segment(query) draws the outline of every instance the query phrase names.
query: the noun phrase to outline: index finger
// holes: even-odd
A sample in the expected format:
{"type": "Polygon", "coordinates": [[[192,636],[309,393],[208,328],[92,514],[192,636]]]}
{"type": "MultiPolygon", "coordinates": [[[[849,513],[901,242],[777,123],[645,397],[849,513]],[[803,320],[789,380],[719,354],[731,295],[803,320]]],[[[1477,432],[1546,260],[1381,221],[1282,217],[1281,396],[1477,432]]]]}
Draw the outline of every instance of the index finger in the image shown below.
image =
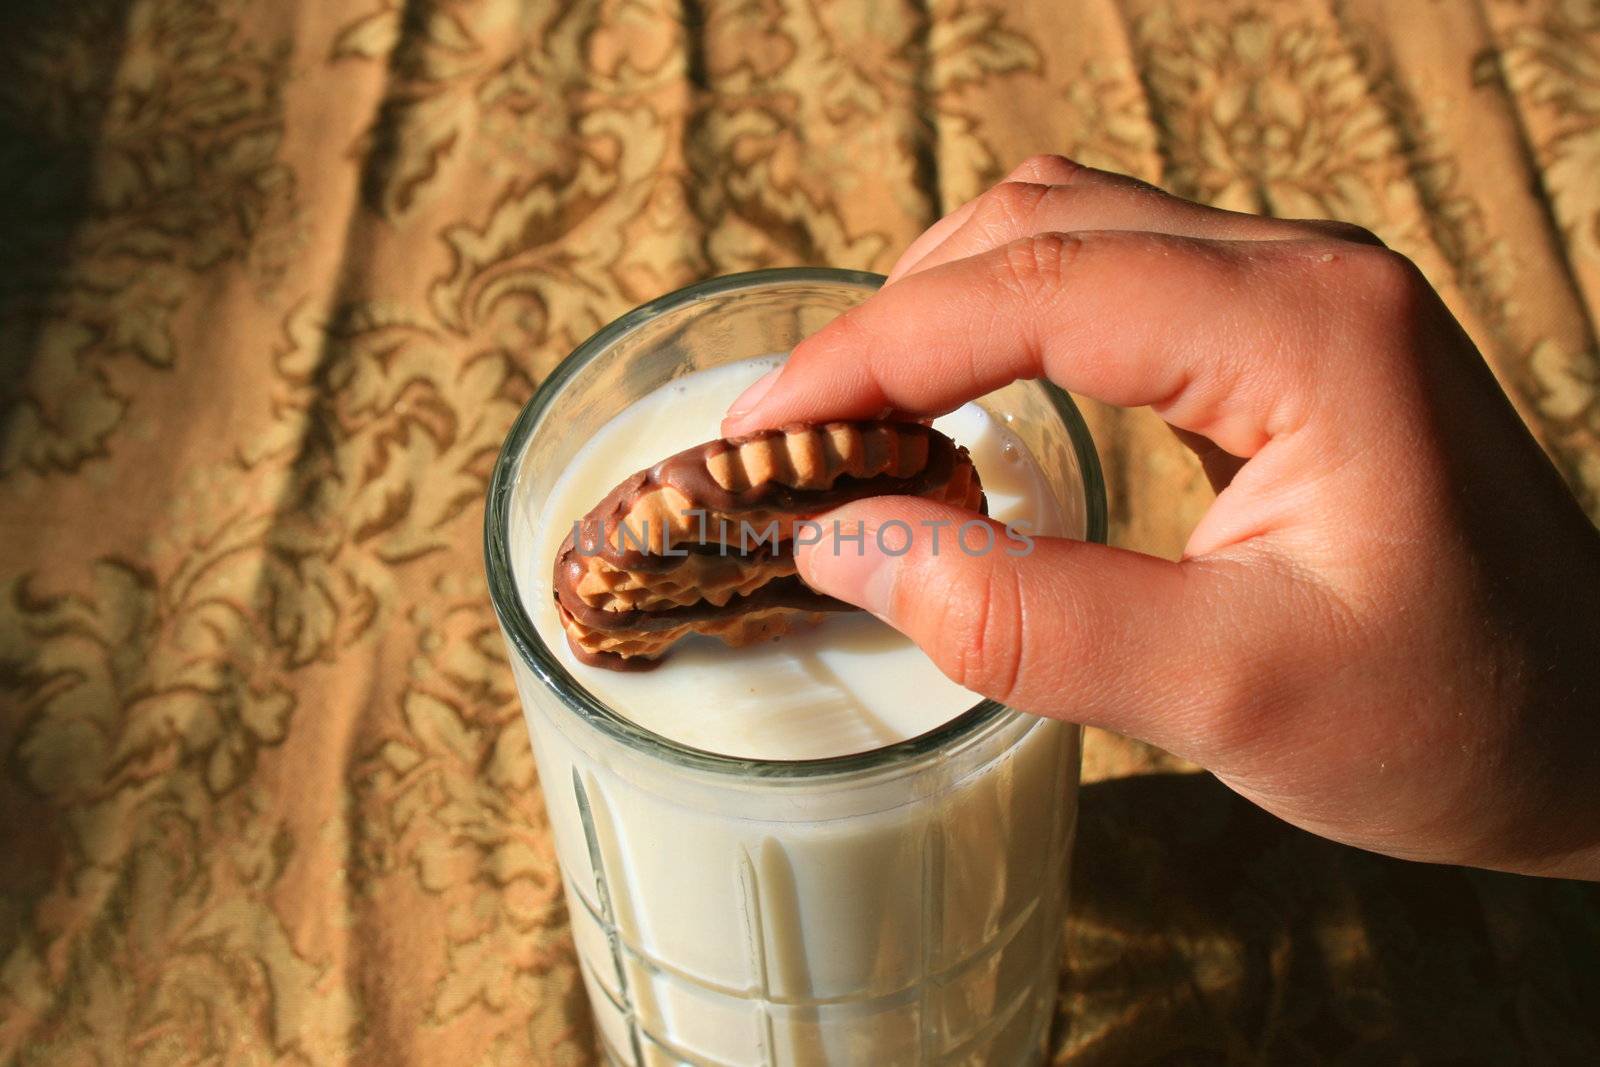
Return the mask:
{"type": "Polygon", "coordinates": [[[1151,406],[1171,424],[1205,436],[1235,456],[1250,457],[1271,437],[1302,422],[1317,392],[1312,367],[1335,331],[1348,326],[1321,295],[1340,269],[1383,273],[1405,261],[1379,248],[1324,241],[1221,241],[1150,233],[1104,232],[1031,236],[977,256],[916,273],[884,289],[797,346],[782,372],[752,409],[723,421],[723,433],[730,436],[794,422],[942,413],[1017,379],[1047,377],[1068,390],[1121,406],[1151,406]]]}

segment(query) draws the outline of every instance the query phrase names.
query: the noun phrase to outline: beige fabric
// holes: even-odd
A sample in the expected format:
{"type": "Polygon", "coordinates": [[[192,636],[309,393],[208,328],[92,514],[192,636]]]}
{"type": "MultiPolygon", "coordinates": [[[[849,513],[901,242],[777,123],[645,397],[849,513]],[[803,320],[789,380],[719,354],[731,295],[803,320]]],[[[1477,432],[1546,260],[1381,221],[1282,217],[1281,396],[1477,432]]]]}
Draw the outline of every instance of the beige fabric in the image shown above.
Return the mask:
{"type": "MultiPolygon", "coordinates": [[[[1416,258],[1466,324],[1592,514],[1600,518],[1600,5],[1591,0],[873,0],[581,0],[571,3],[500,0],[15,0],[0,40],[0,953],[0,1064],[587,1064],[595,1057],[533,766],[480,577],[480,499],[494,450],[532,387],[579,339],[629,306],[693,279],[762,265],[816,263],[883,269],[921,228],[1035,150],[1060,150],[1228,206],[1354,220],[1416,258]]],[[[1158,752],[1098,734],[1091,739],[1057,1055],[1059,1062],[1596,1062],[1600,902],[1592,887],[1406,866],[1318,842],[1268,819],[1158,752]]],[[[1209,498],[1195,464],[1150,415],[1092,408],[1120,544],[1173,554],[1209,498]]]]}

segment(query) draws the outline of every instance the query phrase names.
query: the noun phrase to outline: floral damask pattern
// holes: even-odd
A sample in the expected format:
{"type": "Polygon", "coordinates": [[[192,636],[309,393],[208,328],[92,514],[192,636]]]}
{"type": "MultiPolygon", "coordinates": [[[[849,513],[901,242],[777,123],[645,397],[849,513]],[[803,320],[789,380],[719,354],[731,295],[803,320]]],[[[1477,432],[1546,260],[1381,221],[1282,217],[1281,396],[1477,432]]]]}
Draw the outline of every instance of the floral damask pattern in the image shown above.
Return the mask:
{"type": "Polygon", "coordinates": [[[1600,5],[1584,0],[1561,0],[1541,5],[1501,5],[1501,44],[1494,63],[1484,63],[1481,69],[1501,78],[1514,94],[1541,172],[1540,179],[1570,258],[1567,267],[1579,288],[1588,310],[1585,330],[1529,339],[1527,359],[1539,413],[1555,433],[1571,441],[1566,467],[1580,487],[1591,515],[1600,521],[1600,460],[1596,459],[1600,430],[1600,348],[1594,332],[1600,327],[1600,190],[1594,176],[1600,172],[1600,5]]]}
{"type": "Polygon", "coordinates": [[[345,1000],[340,982],[328,982],[328,961],[296,950],[284,925],[264,902],[296,846],[280,821],[273,793],[250,780],[263,750],[284,743],[296,702],[269,642],[235,600],[250,537],[212,529],[218,536],[205,557],[177,563],[169,574],[145,571],[119,560],[101,560],[81,593],[47,593],[26,579],[5,589],[7,609],[0,620],[0,685],[11,717],[7,816],[32,815],[40,851],[22,856],[46,881],[11,901],[31,905],[26,935],[15,925],[0,942],[6,958],[0,998],[0,1054],[22,1064],[101,1061],[112,1049],[144,1064],[203,1054],[254,1063],[320,1063],[346,1049],[349,1012],[326,1012],[345,1000]]]}
{"type": "Polygon", "coordinates": [[[1600,260],[1600,189],[1596,188],[1595,175],[1600,172],[1600,7],[1589,0],[1562,0],[1548,5],[1537,5],[1531,12],[1535,17],[1514,25],[1503,44],[1502,63],[1509,83],[1549,121],[1549,132],[1538,144],[1551,203],[1576,253],[1591,260],[1600,260]]]}
{"type": "Polygon", "coordinates": [[[1176,192],[1222,207],[1292,217],[1336,218],[1377,226],[1386,216],[1386,204],[1398,179],[1397,133],[1365,83],[1356,58],[1337,37],[1311,21],[1280,23],[1267,13],[1245,8],[1222,22],[1207,18],[1186,21],[1170,6],[1141,19],[1137,30],[1148,85],[1156,103],[1169,168],[1166,177],[1176,192]]]}
{"type": "MultiPolygon", "coordinates": [[[[1537,406],[1542,415],[1556,424],[1572,427],[1570,432],[1586,443],[1600,438],[1600,349],[1572,351],[1551,340],[1538,342],[1529,355],[1529,369],[1537,390],[1537,406]]],[[[1575,475],[1592,518],[1600,525],[1600,449],[1585,448],[1577,452],[1575,475]]]]}
{"type": "Polygon", "coordinates": [[[389,216],[403,215],[443,181],[475,129],[484,129],[518,168],[536,173],[558,170],[569,162],[567,130],[576,111],[574,97],[585,85],[585,67],[572,62],[580,55],[586,20],[557,6],[520,5],[509,0],[443,0],[416,5],[388,3],[344,25],[330,53],[335,60],[382,60],[395,74],[372,124],[353,147],[354,155],[370,160],[364,192],[373,208],[389,216]]]}
{"type": "Polygon", "coordinates": [[[147,0],[131,5],[113,0],[90,0],[17,21],[0,40],[0,63],[7,72],[0,96],[0,351],[5,352],[0,401],[8,415],[0,442],[0,476],[22,470],[46,475],[76,469],[85,459],[102,453],[148,373],[171,368],[179,356],[170,329],[171,318],[202,289],[205,272],[234,261],[257,289],[276,285],[294,249],[294,181],[278,154],[283,132],[281,92],[287,68],[283,52],[253,40],[240,29],[238,0],[147,0]]]}
{"type": "MultiPolygon", "coordinates": [[[[1035,151],[1057,150],[1229,207],[1355,220],[1414,257],[1445,294],[1596,517],[1600,519],[1600,207],[1594,196],[1600,14],[1591,0],[1489,0],[1482,19],[1453,5],[1166,0],[1011,5],[992,0],[581,0],[347,0],[254,5],[238,0],[91,0],[16,5],[0,45],[0,750],[0,1064],[549,1064],[598,1063],[533,761],[481,578],[481,499],[498,444],[536,385],[571,347],[626,308],[700,276],[798,262],[883,269],[921,228],[1035,151]],[[1443,42],[1419,62],[1411,40],[1443,42]]],[[[1600,1060],[1585,1006],[1600,999],[1595,895],[1581,887],[1407,867],[1289,831],[1162,753],[1093,732],[1054,1061],[1600,1060]]],[[[1179,543],[1208,494],[1187,452],[1131,415],[1094,411],[1122,544],[1162,552],[1179,543]]]]}
{"type": "Polygon", "coordinates": [[[439,235],[451,252],[451,272],[437,279],[428,294],[437,320],[458,331],[480,331],[504,323],[509,336],[536,338],[547,351],[565,353],[605,323],[606,319],[649,292],[635,292],[635,280],[652,278],[648,265],[673,252],[667,223],[652,212],[653,180],[668,150],[666,133],[645,108],[600,112],[580,122],[574,171],[546,182],[518,184],[492,206],[482,223],[464,222],[449,226],[439,235]]]}
{"type": "Polygon", "coordinates": [[[330,322],[315,322],[303,310],[289,316],[284,344],[275,353],[274,425],[245,448],[238,463],[247,470],[277,471],[283,486],[261,545],[268,550],[257,583],[261,609],[293,664],[329,658],[364,631],[391,598],[390,568],[452,547],[454,527],[479,504],[500,442],[532,387],[505,349],[466,349],[448,333],[393,309],[359,306],[343,309],[330,322]]]}
{"type": "Polygon", "coordinates": [[[918,152],[927,146],[929,133],[914,109],[918,73],[925,62],[923,35],[927,17],[907,0],[874,5],[769,2],[732,3],[707,20],[703,46],[706,84],[714,93],[694,125],[693,164],[705,173],[693,207],[708,229],[708,252],[731,270],[800,261],[868,268],[888,252],[890,236],[851,211],[851,200],[862,195],[868,182],[895,205],[894,217],[926,216],[933,210],[917,183],[918,152]]]}
{"type": "Polygon", "coordinates": [[[358,844],[352,878],[358,892],[374,901],[415,896],[438,901],[437,951],[445,966],[432,988],[424,1025],[442,1026],[464,1017],[493,1050],[488,1063],[525,1063],[548,1054],[576,1061],[587,1055],[589,1040],[575,955],[567,935],[560,877],[545,824],[532,757],[498,631],[480,609],[487,592],[481,581],[442,580],[439,609],[415,608],[420,637],[396,724],[371,738],[355,768],[358,844]],[[538,1005],[532,1027],[524,1010],[538,1005]]]}

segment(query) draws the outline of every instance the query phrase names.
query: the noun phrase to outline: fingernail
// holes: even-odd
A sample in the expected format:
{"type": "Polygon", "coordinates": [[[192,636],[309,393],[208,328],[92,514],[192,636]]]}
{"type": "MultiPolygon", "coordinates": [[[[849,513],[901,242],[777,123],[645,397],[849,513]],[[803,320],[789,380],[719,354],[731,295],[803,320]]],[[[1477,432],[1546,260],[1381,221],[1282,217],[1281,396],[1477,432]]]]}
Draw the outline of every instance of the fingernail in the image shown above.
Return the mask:
{"type": "Polygon", "coordinates": [[[797,564],[806,583],[819,591],[862,608],[889,623],[898,558],[882,552],[875,543],[876,539],[872,531],[850,526],[845,529],[833,528],[819,543],[797,551],[797,564]]]}
{"type": "Polygon", "coordinates": [[[782,366],[774,368],[763,375],[748,387],[732,402],[727,411],[728,417],[740,417],[748,414],[756,408],[771,388],[783,370],[782,366]]]}

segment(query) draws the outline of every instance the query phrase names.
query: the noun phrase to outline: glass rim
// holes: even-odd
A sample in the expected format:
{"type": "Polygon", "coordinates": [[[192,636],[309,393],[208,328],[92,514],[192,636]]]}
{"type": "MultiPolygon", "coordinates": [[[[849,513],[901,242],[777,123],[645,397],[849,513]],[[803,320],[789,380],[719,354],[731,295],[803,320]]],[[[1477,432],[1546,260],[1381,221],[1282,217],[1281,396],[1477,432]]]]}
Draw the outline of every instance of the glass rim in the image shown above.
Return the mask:
{"type": "MultiPolygon", "coordinates": [[[[573,676],[539,634],[517,589],[510,551],[511,496],[525,448],[554,400],[589,364],[627,334],[660,315],[707,298],[745,289],[818,282],[875,291],[886,280],[882,274],[837,268],[773,268],[722,275],[677,289],[639,306],[611,321],[576,347],[537,387],[508,432],[490,477],[485,508],[484,551],[490,599],[501,626],[516,654],[580,721],[632,749],[686,767],[723,774],[770,779],[808,779],[895,767],[946,751],[1015,710],[987,697],[929,732],[880,748],[837,756],[794,760],[771,760],[725,755],[683,744],[635,724],[595,697],[573,676]]],[[[1049,381],[1034,380],[1067,432],[1082,477],[1085,520],[1084,540],[1105,544],[1108,524],[1106,490],[1098,455],[1087,425],[1071,397],[1049,381]]]]}

